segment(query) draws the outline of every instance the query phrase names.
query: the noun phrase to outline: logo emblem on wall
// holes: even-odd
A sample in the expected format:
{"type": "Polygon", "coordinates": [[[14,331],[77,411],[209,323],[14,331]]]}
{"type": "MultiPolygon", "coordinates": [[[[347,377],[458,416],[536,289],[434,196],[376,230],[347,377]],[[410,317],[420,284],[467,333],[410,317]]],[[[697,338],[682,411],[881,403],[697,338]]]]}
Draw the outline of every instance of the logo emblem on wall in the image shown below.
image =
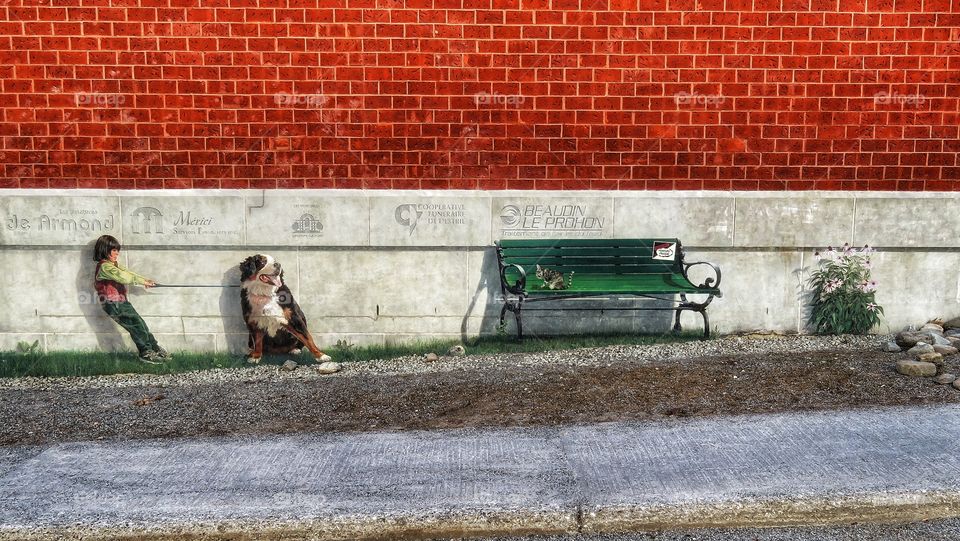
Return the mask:
{"type": "Polygon", "coordinates": [[[547,205],[539,204],[517,205],[509,204],[502,207],[499,217],[502,223],[505,236],[540,237],[561,233],[569,237],[598,237],[602,235],[605,217],[595,215],[584,205],[571,204],[563,205],[547,205]]]}
{"type": "Polygon", "coordinates": [[[405,204],[397,206],[394,213],[396,222],[400,225],[408,228],[411,236],[420,224],[426,224],[427,229],[436,228],[443,228],[468,225],[467,212],[464,204],[460,203],[434,202],[429,203],[405,204]]]}
{"type": "Polygon", "coordinates": [[[311,214],[305,213],[298,218],[292,225],[292,231],[296,234],[315,234],[323,231],[323,224],[311,214]]]}
{"type": "Polygon", "coordinates": [[[151,207],[141,207],[136,209],[130,214],[133,219],[132,232],[135,234],[163,233],[162,218],[162,214],[158,209],[151,207]]]}
{"type": "Polygon", "coordinates": [[[521,209],[515,205],[507,205],[502,208],[500,217],[505,227],[511,228],[520,224],[522,217],[521,209]]]}
{"type": "Polygon", "coordinates": [[[418,209],[416,204],[404,204],[398,206],[395,210],[395,218],[398,224],[409,228],[409,234],[412,235],[416,227],[423,212],[418,209]]]}

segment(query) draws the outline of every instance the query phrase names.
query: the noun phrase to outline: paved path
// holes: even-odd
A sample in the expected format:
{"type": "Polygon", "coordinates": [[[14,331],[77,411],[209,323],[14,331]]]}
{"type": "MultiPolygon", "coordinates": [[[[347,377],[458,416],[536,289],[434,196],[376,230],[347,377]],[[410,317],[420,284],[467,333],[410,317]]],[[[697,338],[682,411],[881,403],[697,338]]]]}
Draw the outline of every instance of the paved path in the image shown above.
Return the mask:
{"type": "Polygon", "coordinates": [[[0,448],[0,539],[118,538],[135,531],[138,539],[175,539],[189,532],[201,539],[254,539],[281,533],[313,539],[353,538],[374,535],[430,536],[501,533],[599,531],[687,527],[779,525],[960,516],[960,405],[923,408],[732,417],[650,424],[618,423],[570,427],[312,435],[62,444],[33,448],[0,448]]]}

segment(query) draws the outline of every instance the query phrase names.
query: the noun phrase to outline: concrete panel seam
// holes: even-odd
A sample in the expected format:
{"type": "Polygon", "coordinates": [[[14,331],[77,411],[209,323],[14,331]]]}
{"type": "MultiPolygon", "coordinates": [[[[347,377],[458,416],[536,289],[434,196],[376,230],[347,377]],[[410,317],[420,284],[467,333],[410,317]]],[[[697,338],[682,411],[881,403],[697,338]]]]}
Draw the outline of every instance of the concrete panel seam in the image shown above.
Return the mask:
{"type": "MultiPolygon", "coordinates": [[[[797,332],[800,333],[803,325],[802,318],[803,305],[802,298],[797,298],[797,332]]],[[[798,285],[801,292],[803,291],[804,272],[804,264],[805,252],[800,252],[800,270],[798,278],[798,285]]]]}
{"type": "Polygon", "coordinates": [[[851,233],[850,242],[858,245],[857,238],[857,206],[858,198],[854,197],[852,201],[853,208],[851,228],[851,233]]]}
{"type": "Polygon", "coordinates": [[[118,240],[122,246],[124,246],[123,229],[123,222],[124,212],[123,201],[123,197],[117,195],[118,205],[118,216],[120,224],[116,232],[118,240]]]}
{"type": "Polygon", "coordinates": [[[731,242],[733,248],[737,246],[736,236],[737,238],[737,219],[736,221],[737,213],[737,206],[738,198],[734,197],[732,202],[733,206],[732,221],[732,230],[731,242]]]}

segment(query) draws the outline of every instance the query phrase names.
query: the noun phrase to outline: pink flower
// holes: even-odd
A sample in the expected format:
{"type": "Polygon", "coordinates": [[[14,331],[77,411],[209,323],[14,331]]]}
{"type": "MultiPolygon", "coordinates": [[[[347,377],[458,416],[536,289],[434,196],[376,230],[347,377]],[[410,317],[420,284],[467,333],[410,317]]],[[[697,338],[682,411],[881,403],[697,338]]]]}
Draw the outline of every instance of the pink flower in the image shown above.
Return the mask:
{"type": "Polygon", "coordinates": [[[825,295],[829,294],[837,290],[843,285],[843,281],[839,279],[830,279],[824,286],[822,292],[825,295]]]}

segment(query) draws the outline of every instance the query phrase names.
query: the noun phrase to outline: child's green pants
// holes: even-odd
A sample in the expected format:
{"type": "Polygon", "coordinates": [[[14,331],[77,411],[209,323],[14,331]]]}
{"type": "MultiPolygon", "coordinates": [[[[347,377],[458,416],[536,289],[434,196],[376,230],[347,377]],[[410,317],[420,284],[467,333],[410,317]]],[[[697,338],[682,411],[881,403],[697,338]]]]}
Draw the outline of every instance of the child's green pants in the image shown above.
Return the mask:
{"type": "Polygon", "coordinates": [[[108,316],[129,332],[137,348],[140,355],[150,350],[156,350],[157,346],[157,341],[150,331],[142,318],[137,312],[130,302],[106,302],[101,305],[108,316]]]}

